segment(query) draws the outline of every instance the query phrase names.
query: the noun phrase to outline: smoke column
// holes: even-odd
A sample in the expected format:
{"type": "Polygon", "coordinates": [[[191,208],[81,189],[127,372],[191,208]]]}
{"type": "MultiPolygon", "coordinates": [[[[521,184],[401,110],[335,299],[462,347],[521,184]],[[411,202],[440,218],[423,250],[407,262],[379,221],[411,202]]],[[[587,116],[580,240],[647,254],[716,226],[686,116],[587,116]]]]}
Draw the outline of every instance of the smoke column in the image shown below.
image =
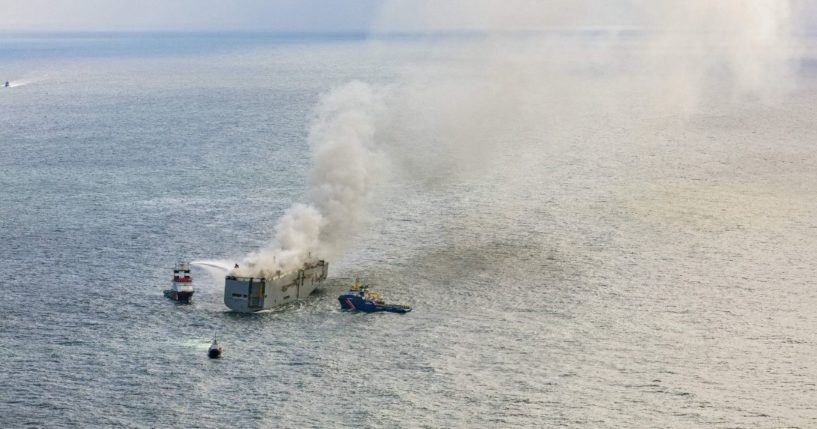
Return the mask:
{"type": "Polygon", "coordinates": [[[688,110],[694,110],[704,94],[711,90],[714,80],[719,85],[725,84],[733,97],[758,100],[765,103],[777,101],[796,85],[796,70],[802,49],[798,39],[795,20],[797,3],[784,0],[728,0],[710,1],[696,0],[692,1],[638,2],[642,9],[650,44],[641,61],[644,67],[664,76],[662,92],[668,90],[683,103],[688,110]]]}
{"type": "Polygon", "coordinates": [[[271,245],[245,258],[236,274],[257,276],[295,268],[312,257],[331,258],[339,256],[344,244],[359,224],[381,154],[410,177],[433,175],[484,174],[494,161],[510,153],[520,160],[514,169],[520,171],[532,148],[594,138],[588,128],[629,129],[650,127],[650,122],[672,118],[682,121],[713,102],[773,102],[794,86],[799,49],[794,22],[796,3],[783,0],[410,0],[386,1],[372,32],[381,34],[411,32],[430,35],[425,63],[409,64],[387,93],[356,81],[339,88],[321,98],[309,136],[313,162],[306,202],[294,205],[279,219],[271,245]],[[477,37],[436,37],[463,32],[477,37]]]}
{"type": "Polygon", "coordinates": [[[236,275],[269,276],[279,270],[287,271],[298,267],[311,258],[330,258],[338,254],[345,242],[355,230],[363,214],[362,210],[371,187],[376,164],[373,144],[375,132],[374,117],[379,105],[379,97],[371,87],[361,82],[351,82],[323,96],[315,112],[315,118],[309,134],[309,142],[313,157],[306,203],[293,204],[280,219],[275,228],[275,237],[270,246],[247,256],[235,271],[236,275]]]}
{"type": "Polygon", "coordinates": [[[379,132],[396,135],[382,140],[396,144],[387,149],[396,164],[458,173],[469,170],[481,171],[498,156],[531,149],[530,145],[548,145],[567,140],[573,132],[599,123],[622,128],[647,126],[658,117],[681,121],[724,103],[772,104],[781,100],[795,85],[800,50],[795,19],[799,3],[782,0],[445,0],[393,0],[386,3],[373,32],[385,34],[416,31],[430,35],[428,64],[407,67],[388,107],[391,116],[398,119],[379,132]],[[438,155],[430,164],[413,158],[435,151],[438,155]],[[464,33],[468,36],[447,39],[438,35],[464,33]]]}
{"type": "Polygon", "coordinates": [[[508,53],[531,48],[515,58],[516,65],[540,67],[543,60],[551,64],[580,57],[602,59],[606,67],[618,67],[625,61],[653,74],[667,77],[663,84],[678,85],[672,90],[697,95],[714,74],[729,75],[728,80],[736,94],[762,97],[791,88],[800,48],[796,35],[798,10],[802,9],[803,1],[786,0],[461,0],[391,0],[386,3],[374,31],[380,33],[411,31],[438,33],[475,32],[486,36],[486,41],[469,53],[481,61],[510,65],[508,53]],[[607,37],[596,36],[593,44],[564,51],[536,49],[534,37],[520,38],[508,37],[516,34],[533,35],[554,32],[605,32],[607,37]],[[638,32],[638,51],[621,50],[631,39],[621,37],[625,31],[638,32]]]}

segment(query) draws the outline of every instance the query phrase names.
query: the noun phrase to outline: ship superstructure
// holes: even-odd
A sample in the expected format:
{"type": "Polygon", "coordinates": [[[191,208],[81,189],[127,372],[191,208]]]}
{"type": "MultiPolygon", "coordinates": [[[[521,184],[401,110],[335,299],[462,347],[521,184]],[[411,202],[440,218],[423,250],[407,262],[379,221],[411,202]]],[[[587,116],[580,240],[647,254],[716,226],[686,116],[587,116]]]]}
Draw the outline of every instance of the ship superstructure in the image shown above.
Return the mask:
{"type": "Polygon", "coordinates": [[[310,295],[327,277],[329,264],[322,259],[304,263],[301,268],[287,272],[277,271],[271,275],[266,275],[262,277],[244,277],[229,275],[225,277],[224,304],[233,311],[248,313],[266,310],[303,299],[310,295]]]}

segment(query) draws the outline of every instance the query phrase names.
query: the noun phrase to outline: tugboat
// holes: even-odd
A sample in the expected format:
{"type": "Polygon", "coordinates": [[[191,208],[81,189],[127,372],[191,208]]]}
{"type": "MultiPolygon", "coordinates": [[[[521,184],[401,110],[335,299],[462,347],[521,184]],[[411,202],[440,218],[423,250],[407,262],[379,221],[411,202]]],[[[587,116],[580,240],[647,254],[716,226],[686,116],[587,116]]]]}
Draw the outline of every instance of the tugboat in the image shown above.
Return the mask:
{"type": "Polygon", "coordinates": [[[194,294],[194,290],[190,273],[190,268],[187,262],[180,261],[175,266],[171,289],[165,290],[163,295],[171,300],[188,303],[194,294]]]}
{"type": "Polygon", "coordinates": [[[343,310],[360,311],[368,313],[379,312],[406,313],[411,311],[411,307],[405,305],[391,304],[385,304],[379,292],[374,291],[370,291],[367,285],[361,285],[359,279],[356,279],[354,284],[349,291],[340,295],[338,299],[343,310]]]}
{"type": "Polygon", "coordinates": [[[223,351],[223,347],[222,346],[218,344],[216,337],[214,335],[214,337],[208,350],[208,357],[212,359],[216,359],[221,357],[223,351]]]}

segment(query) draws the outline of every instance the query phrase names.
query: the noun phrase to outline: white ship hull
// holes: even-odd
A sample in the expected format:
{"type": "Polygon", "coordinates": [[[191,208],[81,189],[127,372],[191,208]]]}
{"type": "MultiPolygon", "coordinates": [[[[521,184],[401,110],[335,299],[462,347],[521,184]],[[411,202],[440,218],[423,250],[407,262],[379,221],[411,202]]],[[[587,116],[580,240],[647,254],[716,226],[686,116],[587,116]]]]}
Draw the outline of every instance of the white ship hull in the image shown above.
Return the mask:
{"type": "Polygon", "coordinates": [[[270,278],[262,278],[227,276],[225,279],[224,304],[233,311],[249,313],[266,310],[306,298],[326,279],[328,272],[328,263],[321,261],[312,264],[308,264],[299,270],[281,274],[270,278]]]}

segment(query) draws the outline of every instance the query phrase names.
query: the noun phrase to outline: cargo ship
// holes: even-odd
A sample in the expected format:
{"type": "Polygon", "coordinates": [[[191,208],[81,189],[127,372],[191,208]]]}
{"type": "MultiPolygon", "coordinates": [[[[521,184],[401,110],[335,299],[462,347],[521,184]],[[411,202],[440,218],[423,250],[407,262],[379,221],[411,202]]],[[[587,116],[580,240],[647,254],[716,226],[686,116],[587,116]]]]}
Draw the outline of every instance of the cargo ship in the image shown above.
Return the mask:
{"type": "Polygon", "coordinates": [[[329,264],[323,260],[314,260],[303,264],[301,268],[286,272],[277,271],[271,275],[267,275],[256,277],[242,277],[234,275],[228,275],[225,279],[224,302],[227,307],[236,312],[249,313],[272,309],[272,308],[306,298],[327,278],[329,264]]]}

